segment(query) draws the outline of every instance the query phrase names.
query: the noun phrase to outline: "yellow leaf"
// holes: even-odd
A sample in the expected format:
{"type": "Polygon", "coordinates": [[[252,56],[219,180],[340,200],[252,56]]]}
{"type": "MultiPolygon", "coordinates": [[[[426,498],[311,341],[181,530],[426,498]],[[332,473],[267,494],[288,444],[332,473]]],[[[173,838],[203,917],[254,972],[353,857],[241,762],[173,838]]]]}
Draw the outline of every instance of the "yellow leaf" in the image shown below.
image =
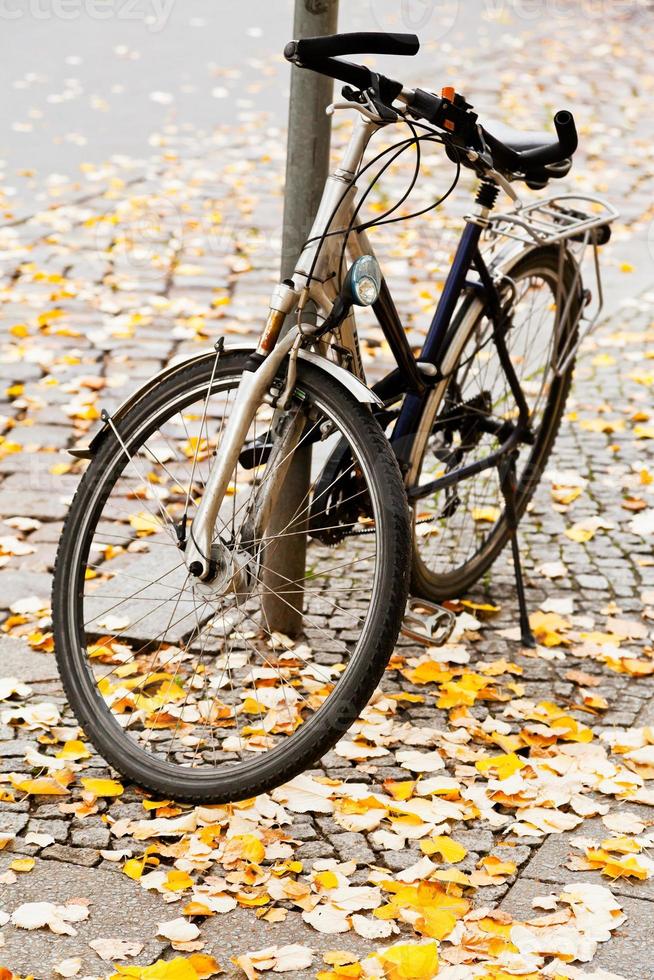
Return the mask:
{"type": "Polygon", "coordinates": [[[450,934],[456,925],[457,919],[453,913],[444,909],[425,909],[423,918],[416,922],[416,928],[421,934],[433,939],[441,940],[450,934]]]}
{"type": "Polygon", "coordinates": [[[130,515],[129,522],[132,528],[136,531],[138,536],[141,537],[156,533],[161,528],[161,522],[153,515],[146,511],[130,515]]]}
{"type": "Polygon", "coordinates": [[[141,858],[139,859],[128,859],[123,867],[123,873],[133,880],[139,880],[142,876],[146,862],[141,858]]]}
{"type": "Polygon", "coordinates": [[[270,896],[265,892],[261,892],[257,894],[249,894],[242,892],[236,894],[236,898],[240,906],[247,908],[257,908],[265,905],[270,902],[270,896]]]}
{"type": "Polygon", "coordinates": [[[100,418],[100,412],[96,406],[91,404],[87,404],[78,408],[72,413],[71,417],[76,419],[88,421],[93,421],[100,418]]]}
{"type": "Polygon", "coordinates": [[[258,865],[263,859],[265,855],[265,849],[263,843],[255,836],[251,834],[238,835],[227,841],[223,855],[223,859],[232,862],[239,860],[244,860],[258,865]]]}
{"type": "Polygon", "coordinates": [[[633,838],[621,836],[623,837],[609,838],[603,841],[601,846],[604,851],[626,854],[631,853],[640,853],[642,849],[642,845],[638,843],[638,841],[633,838]]]}
{"type": "Polygon", "coordinates": [[[9,331],[12,335],[19,338],[23,338],[29,335],[29,330],[28,325],[20,323],[12,326],[9,331]]]}
{"type": "Polygon", "coordinates": [[[97,797],[114,797],[122,795],[124,788],[118,781],[111,779],[103,779],[85,778],[81,780],[84,789],[97,797]]]}
{"type": "Polygon", "coordinates": [[[142,876],[146,866],[157,866],[160,860],[152,855],[156,849],[154,845],[150,845],[146,849],[141,857],[127,860],[123,866],[122,870],[124,874],[133,880],[138,881],[142,876]]]}
{"type": "Polygon", "coordinates": [[[649,870],[637,862],[637,858],[633,856],[616,857],[604,850],[588,848],[585,853],[587,859],[592,866],[601,870],[602,874],[612,879],[632,877],[638,880],[645,880],[649,878],[649,870]]]}
{"type": "Polygon", "coordinates": [[[243,700],[241,712],[247,714],[264,716],[267,712],[267,708],[254,698],[248,697],[243,700]]]}
{"type": "Polygon", "coordinates": [[[16,398],[23,394],[24,389],[24,385],[18,383],[8,387],[5,391],[6,395],[11,398],[16,398]]]}
{"type": "Polygon", "coordinates": [[[438,945],[434,942],[423,944],[397,944],[376,955],[385,968],[387,980],[431,980],[438,974],[438,945]]]}
{"type": "MultiPolygon", "coordinates": [[[[62,784],[57,777],[39,777],[34,779],[26,779],[14,783],[15,788],[30,795],[49,795],[56,796],[67,795],[69,791],[62,784]]],[[[61,773],[56,775],[60,777],[61,773]]]]}
{"type": "Polygon", "coordinates": [[[470,884],[468,876],[462,872],[451,867],[447,869],[438,869],[431,873],[430,880],[446,883],[454,883],[466,887],[470,884]]]}
{"type": "Polygon", "coordinates": [[[166,890],[173,891],[183,891],[193,886],[194,882],[193,878],[186,872],[178,870],[170,870],[167,875],[163,886],[166,890]]]}
{"type": "Polygon", "coordinates": [[[402,802],[408,800],[412,797],[416,784],[415,780],[404,780],[400,781],[392,780],[386,780],[383,785],[386,791],[394,800],[402,802]]]}
{"type": "Polygon", "coordinates": [[[503,780],[525,767],[526,764],[522,758],[514,753],[485,758],[477,761],[475,765],[479,772],[484,773],[494,770],[498,779],[503,780]]]}
{"type": "Polygon", "coordinates": [[[211,825],[201,828],[197,833],[197,835],[204,844],[211,848],[215,847],[218,840],[221,836],[222,830],[219,825],[211,825]]]}
{"type": "Polygon", "coordinates": [[[221,966],[212,956],[200,953],[196,953],[189,957],[188,962],[195,970],[199,980],[205,980],[223,972],[221,966]]]}
{"type": "Polygon", "coordinates": [[[204,916],[209,917],[215,915],[214,911],[200,901],[191,901],[182,909],[182,914],[186,916],[204,916]]]}
{"type": "Polygon", "coordinates": [[[461,605],[475,612],[497,613],[501,610],[501,605],[494,605],[490,603],[481,603],[470,600],[461,600],[461,605]]]}
{"type": "Polygon", "coordinates": [[[405,675],[410,682],[414,684],[424,684],[436,682],[440,680],[444,680],[448,672],[443,665],[434,661],[425,661],[413,669],[405,671],[405,675]]]}
{"type": "Polygon", "coordinates": [[[582,494],[582,489],[578,487],[567,488],[563,487],[553,487],[551,492],[553,500],[560,505],[567,506],[576,500],[582,494]]]}
{"type": "Polygon", "coordinates": [[[567,741],[586,743],[592,741],[593,734],[591,729],[581,724],[555,704],[551,702],[540,702],[528,717],[533,720],[548,722],[555,737],[567,741]]]}
{"type": "Polygon", "coordinates": [[[569,539],[578,543],[584,543],[590,540],[594,537],[595,531],[594,529],[577,524],[576,524],[568,528],[564,532],[569,539]]]}
{"type": "Polygon", "coordinates": [[[68,740],[64,745],[62,749],[57,753],[57,758],[72,760],[80,760],[89,758],[91,754],[87,746],[81,740],[68,740]]]}
{"type": "Polygon", "coordinates": [[[598,417],[591,419],[584,419],[579,423],[581,430],[599,433],[611,434],[617,432],[624,431],[625,427],[625,422],[621,419],[611,419],[604,417],[598,417]]]}
{"type": "Polygon", "coordinates": [[[29,872],[35,867],[35,859],[30,857],[25,858],[18,858],[11,862],[10,869],[16,872],[29,872]]]}
{"type": "Polygon", "coordinates": [[[36,632],[30,633],[27,638],[29,644],[32,648],[48,652],[52,652],[54,649],[54,639],[52,633],[43,633],[37,630],[36,632]]]}
{"type": "Polygon", "coordinates": [[[437,703],[437,707],[446,709],[464,706],[472,706],[480,695],[483,689],[487,688],[488,684],[487,678],[474,673],[464,673],[460,679],[442,684],[440,697],[437,703]]]}
{"type": "Polygon", "coordinates": [[[634,268],[635,268],[632,264],[627,262],[622,262],[619,267],[622,273],[630,273],[634,272],[634,268]]]}
{"type": "Polygon", "coordinates": [[[457,863],[465,858],[468,852],[465,847],[459,843],[444,835],[439,835],[426,840],[421,841],[420,846],[424,854],[431,855],[438,854],[441,858],[449,863],[457,863]]]}
{"type": "Polygon", "coordinates": [[[143,967],[135,966],[125,967],[115,963],[115,968],[118,972],[112,975],[111,980],[119,980],[123,977],[135,978],[135,980],[199,980],[198,974],[191,961],[180,957],[167,961],[159,960],[152,965],[143,967]]]}
{"type": "Polygon", "coordinates": [[[315,874],[314,881],[319,888],[327,890],[337,888],[339,884],[338,876],[332,871],[325,871],[315,874]]]}
{"type": "Polygon", "coordinates": [[[475,522],[482,522],[494,524],[499,519],[501,512],[498,507],[488,506],[489,507],[477,508],[472,508],[472,517],[475,522]]]}
{"type": "Polygon", "coordinates": [[[63,317],[64,313],[61,309],[52,309],[40,314],[37,319],[38,327],[43,327],[55,320],[63,317]]]}
{"type": "Polygon", "coordinates": [[[144,799],[142,803],[143,808],[147,811],[160,809],[161,808],[166,807],[172,802],[169,800],[155,801],[148,799],[144,799]]]}
{"type": "Polygon", "coordinates": [[[545,613],[538,611],[530,615],[530,625],[536,639],[540,644],[549,647],[558,646],[567,642],[561,633],[570,628],[570,623],[557,613],[545,613]]]}
{"type": "Polygon", "coordinates": [[[503,861],[494,855],[490,854],[483,857],[478,863],[478,867],[483,867],[486,872],[493,877],[502,878],[513,875],[517,869],[516,863],[509,861],[503,861]]]}

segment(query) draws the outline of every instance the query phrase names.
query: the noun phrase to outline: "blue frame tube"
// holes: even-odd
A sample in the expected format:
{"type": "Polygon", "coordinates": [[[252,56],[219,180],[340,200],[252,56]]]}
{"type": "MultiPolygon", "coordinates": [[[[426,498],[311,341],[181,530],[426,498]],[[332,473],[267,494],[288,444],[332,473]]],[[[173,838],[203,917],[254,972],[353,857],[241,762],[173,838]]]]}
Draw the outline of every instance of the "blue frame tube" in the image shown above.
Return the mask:
{"type": "MultiPolygon", "coordinates": [[[[458,302],[465,285],[467,276],[473,263],[483,228],[481,224],[469,220],[465,227],[420,355],[419,361],[430,363],[438,367],[442,357],[445,338],[458,302]]],[[[405,398],[402,409],[391,436],[391,441],[400,460],[407,460],[417,427],[425,397],[409,393],[405,398]]]]}

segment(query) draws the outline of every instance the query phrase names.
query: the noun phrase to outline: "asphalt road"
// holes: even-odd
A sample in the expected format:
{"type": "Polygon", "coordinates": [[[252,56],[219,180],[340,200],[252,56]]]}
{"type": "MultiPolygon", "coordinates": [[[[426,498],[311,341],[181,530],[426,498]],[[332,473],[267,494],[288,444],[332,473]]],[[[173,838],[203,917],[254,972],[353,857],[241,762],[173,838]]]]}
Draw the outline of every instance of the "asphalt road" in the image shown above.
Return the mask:
{"type": "MultiPolygon", "coordinates": [[[[139,158],[152,153],[152,136],[167,125],[194,131],[246,122],[253,112],[266,112],[273,123],[285,121],[290,72],[281,55],[285,42],[292,36],[293,0],[220,0],[0,0],[0,163],[10,184],[20,170],[36,171],[39,178],[52,174],[75,175],[83,163],[98,164],[116,154],[139,158]]],[[[434,88],[458,80],[445,77],[449,55],[465,46],[471,60],[482,58],[488,46],[511,45],[513,34],[565,23],[572,0],[543,1],[536,5],[518,0],[341,0],[340,23],[342,30],[379,29],[417,31],[424,48],[415,60],[379,59],[394,74],[434,88]]]]}

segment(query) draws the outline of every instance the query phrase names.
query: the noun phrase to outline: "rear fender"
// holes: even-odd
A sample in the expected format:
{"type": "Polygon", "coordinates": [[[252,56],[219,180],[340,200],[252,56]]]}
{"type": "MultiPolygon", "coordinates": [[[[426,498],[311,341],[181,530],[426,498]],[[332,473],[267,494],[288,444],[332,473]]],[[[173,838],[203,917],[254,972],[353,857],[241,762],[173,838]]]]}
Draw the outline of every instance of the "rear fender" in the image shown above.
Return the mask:
{"type": "MultiPolygon", "coordinates": [[[[98,450],[110,428],[109,419],[115,425],[139,404],[150,392],[153,385],[170,379],[196,362],[215,359],[217,350],[211,349],[173,361],[127,397],[117,408],[111,416],[103,414],[103,425],[93,437],[88,446],[69,449],[68,454],[79,459],[92,459],[98,450]]],[[[383,404],[377,395],[360,380],[340,365],[314,352],[301,349],[299,353],[299,360],[309,363],[333,377],[361,403],[381,405],[383,404]]],[[[253,349],[239,346],[226,346],[221,350],[225,354],[253,354],[253,349]]]]}

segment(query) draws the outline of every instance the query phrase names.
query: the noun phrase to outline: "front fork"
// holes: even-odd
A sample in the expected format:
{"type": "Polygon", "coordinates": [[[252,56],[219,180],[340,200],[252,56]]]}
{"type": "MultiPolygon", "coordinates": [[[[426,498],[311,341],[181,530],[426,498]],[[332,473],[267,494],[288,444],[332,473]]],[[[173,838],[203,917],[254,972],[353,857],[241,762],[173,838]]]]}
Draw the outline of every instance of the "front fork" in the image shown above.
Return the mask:
{"type": "Polygon", "coordinates": [[[281,329],[280,318],[273,315],[279,311],[272,310],[270,321],[257,351],[259,365],[253,360],[252,370],[245,370],[238,388],[232,414],[227,423],[219,454],[215,458],[206,483],[203,495],[192,523],[185,552],[185,562],[190,574],[198,579],[206,580],[212,577],[217,549],[225,565],[229,560],[226,547],[218,540],[214,542],[214,532],[221,506],[240,453],[255,415],[284,360],[298,338],[298,328],[294,327],[274,346],[277,336],[273,340],[271,324],[281,329]],[[272,348],[269,352],[261,349],[264,343],[272,348]]]}

